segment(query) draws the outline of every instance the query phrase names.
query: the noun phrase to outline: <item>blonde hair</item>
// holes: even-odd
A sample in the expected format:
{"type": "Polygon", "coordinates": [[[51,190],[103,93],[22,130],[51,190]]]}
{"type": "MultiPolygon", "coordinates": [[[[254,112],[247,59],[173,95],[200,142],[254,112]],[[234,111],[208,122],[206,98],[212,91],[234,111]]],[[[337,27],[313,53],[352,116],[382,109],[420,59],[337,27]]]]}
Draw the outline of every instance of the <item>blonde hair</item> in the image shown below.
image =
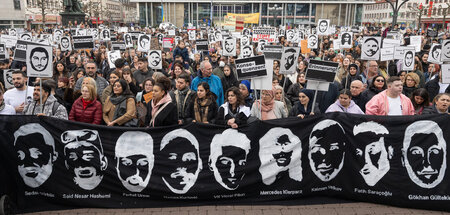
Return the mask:
{"type": "Polygon", "coordinates": [[[89,100],[92,101],[96,99],[97,97],[97,92],[93,85],[87,84],[89,85],[86,85],[82,86],[81,90],[82,89],[85,87],[87,88],[90,94],[90,96],[89,100]]]}
{"type": "MultiPolygon", "coordinates": [[[[96,93],[97,91],[97,87],[96,82],[93,78],[89,77],[85,77],[83,80],[83,82],[86,81],[88,82],[88,85],[90,85],[94,87],[96,93]]],[[[83,88],[83,85],[82,86],[83,88]]]]}
{"type": "Polygon", "coordinates": [[[403,82],[404,86],[406,84],[406,80],[409,76],[410,77],[415,81],[415,85],[413,85],[417,88],[420,83],[420,79],[418,75],[417,74],[413,72],[410,72],[406,74],[404,80],[404,84],[403,82]]]}

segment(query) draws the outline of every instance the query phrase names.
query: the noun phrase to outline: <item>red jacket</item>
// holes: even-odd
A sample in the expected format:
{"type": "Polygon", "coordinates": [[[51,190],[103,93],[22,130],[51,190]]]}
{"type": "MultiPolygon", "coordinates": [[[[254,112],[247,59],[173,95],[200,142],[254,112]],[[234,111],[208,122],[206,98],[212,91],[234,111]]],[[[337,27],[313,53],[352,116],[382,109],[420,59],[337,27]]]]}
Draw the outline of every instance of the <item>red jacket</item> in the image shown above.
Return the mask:
{"type": "Polygon", "coordinates": [[[94,124],[100,124],[102,121],[102,107],[101,103],[97,100],[96,100],[88,105],[85,110],[84,108],[83,110],[83,102],[81,98],[81,97],[74,102],[71,110],[69,116],[69,120],[87,123],[94,124]]]}

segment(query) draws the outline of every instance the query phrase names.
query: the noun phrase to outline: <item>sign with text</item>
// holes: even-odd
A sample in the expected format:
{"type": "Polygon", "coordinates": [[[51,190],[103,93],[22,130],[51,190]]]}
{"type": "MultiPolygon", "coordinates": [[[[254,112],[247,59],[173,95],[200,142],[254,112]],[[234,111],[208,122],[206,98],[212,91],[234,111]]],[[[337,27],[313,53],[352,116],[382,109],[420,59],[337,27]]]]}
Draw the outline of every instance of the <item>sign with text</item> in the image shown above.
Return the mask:
{"type": "Polygon", "coordinates": [[[265,63],[265,59],[264,55],[259,55],[261,56],[249,57],[251,58],[236,59],[235,61],[238,79],[238,80],[242,80],[249,79],[255,77],[267,76],[267,72],[265,63]]]}
{"type": "Polygon", "coordinates": [[[312,80],[326,82],[333,82],[339,65],[340,64],[335,62],[329,61],[325,61],[310,59],[307,70],[305,78],[308,80],[312,80]]]}

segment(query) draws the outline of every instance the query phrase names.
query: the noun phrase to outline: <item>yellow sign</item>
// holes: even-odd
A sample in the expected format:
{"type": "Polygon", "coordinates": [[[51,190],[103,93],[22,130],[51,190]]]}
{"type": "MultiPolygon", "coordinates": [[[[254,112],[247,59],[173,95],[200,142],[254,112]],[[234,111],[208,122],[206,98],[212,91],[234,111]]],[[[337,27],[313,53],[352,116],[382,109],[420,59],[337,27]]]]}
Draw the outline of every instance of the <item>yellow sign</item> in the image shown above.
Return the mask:
{"type": "Polygon", "coordinates": [[[244,23],[255,24],[259,24],[259,19],[260,13],[243,14],[227,13],[227,16],[233,16],[240,17],[244,19],[244,23]]]}

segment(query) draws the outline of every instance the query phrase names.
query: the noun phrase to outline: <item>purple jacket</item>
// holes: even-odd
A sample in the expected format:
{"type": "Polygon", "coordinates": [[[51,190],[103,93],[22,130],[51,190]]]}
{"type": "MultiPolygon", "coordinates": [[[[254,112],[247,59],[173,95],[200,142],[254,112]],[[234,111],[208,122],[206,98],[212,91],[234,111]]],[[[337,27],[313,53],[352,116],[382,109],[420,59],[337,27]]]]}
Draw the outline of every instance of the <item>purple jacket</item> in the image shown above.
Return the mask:
{"type": "Polygon", "coordinates": [[[348,108],[343,107],[340,103],[339,100],[336,100],[336,102],[329,106],[325,113],[332,112],[342,112],[356,114],[364,114],[364,113],[359,107],[352,99],[348,108]]]}

